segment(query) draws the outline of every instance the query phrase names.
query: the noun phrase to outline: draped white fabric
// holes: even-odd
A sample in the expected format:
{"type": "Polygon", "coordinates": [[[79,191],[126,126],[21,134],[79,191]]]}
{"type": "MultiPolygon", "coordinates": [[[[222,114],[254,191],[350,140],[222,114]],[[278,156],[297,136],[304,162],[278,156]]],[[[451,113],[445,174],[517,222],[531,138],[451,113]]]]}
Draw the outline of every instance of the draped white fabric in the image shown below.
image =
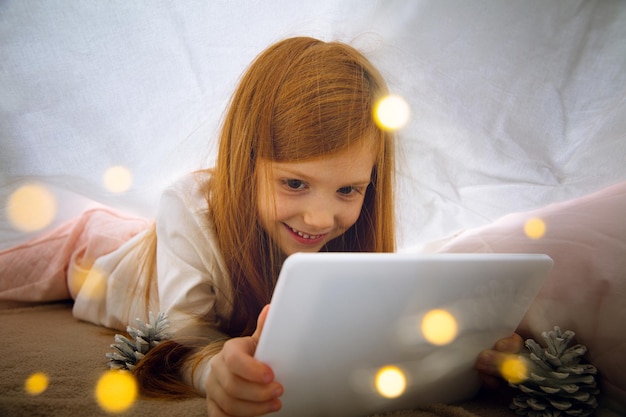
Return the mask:
{"type": "Polygon", "coordinates": [[[15,228],[9,220],[7,204],[14,190],[32,181],[47,185],[59,204],[53,225],[97,202],[145,216],[153,216],[161,189],[184,173],[211,164],[222,113],[239,76],[254,56],[268,45],[288,36],[303,35],[348,42],[365,52],[384,74],[393,92],[405,97],[411,108],[410,122],[398,132],[399,155],[398,200],[400,247],[405,249],[468,228],[488,223],[501,215],[579,196],[626,179],[626,1],[454,1],[450,0],[176,1],[3,0],[0,4],[0,195],[4,208],[0,222],[0,247],[6,247],[31,235],[15,228]],[[103,174],[112,166],[125,166],[132,175],[132,188],[116,194],[103,186],[103,174]]]}

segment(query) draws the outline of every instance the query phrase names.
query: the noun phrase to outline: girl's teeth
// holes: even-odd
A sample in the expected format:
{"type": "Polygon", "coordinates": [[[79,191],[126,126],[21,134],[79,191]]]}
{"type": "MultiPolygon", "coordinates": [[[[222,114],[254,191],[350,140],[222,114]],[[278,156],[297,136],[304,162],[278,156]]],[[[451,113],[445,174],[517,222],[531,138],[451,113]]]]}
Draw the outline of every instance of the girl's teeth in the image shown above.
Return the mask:
{"type": "Polygon", "coordinates": [[[319,237],[321,235],[311,235],[305,234],[295,229],[291,228],[292,231],[302,237],[306,239],[315,239],[319,237]]]}

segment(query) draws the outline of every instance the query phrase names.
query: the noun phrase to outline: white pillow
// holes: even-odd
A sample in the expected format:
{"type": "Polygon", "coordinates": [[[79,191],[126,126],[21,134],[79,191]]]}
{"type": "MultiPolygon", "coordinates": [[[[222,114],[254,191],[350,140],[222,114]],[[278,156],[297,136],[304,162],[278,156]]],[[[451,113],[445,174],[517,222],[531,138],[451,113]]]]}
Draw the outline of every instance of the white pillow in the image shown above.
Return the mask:
{"type": "Polygon", "coordinates": [[[519,327],[518,332],[525,338],[531,337],[543,344],[542,332],[550,330],[555,326],[574,331],[578,342],[588,346],[588,360],[597,367],[601,378],[601,388],[607,400],[615,402],[626,409],[626,181],[590,195],[528,212],[508,215],[486,226],[460,233],[439,248],[438,252],[470,253],[475,252],[516,253],[545,253],[552,257],[555,263],[553,270],[519,327]],[[542,237],[532,238],[526,235],[525,226],[530,219],[540,219],[546,227],[542,237]]]}

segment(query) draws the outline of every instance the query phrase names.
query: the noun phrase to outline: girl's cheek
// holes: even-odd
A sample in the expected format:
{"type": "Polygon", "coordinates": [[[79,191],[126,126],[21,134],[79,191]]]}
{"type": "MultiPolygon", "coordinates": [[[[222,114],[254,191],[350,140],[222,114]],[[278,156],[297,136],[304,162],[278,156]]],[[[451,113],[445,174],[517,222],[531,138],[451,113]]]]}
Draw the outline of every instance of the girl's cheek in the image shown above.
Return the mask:
{"type": "Polygon", "coordinates": [[[345,232],[345,230],[346,230],[355,224],[358,219],[360,215],[362,206],[360,204],[358,208],[353,210],[348,214],[347,214],[343,220],[341,225],[345,232]]]}

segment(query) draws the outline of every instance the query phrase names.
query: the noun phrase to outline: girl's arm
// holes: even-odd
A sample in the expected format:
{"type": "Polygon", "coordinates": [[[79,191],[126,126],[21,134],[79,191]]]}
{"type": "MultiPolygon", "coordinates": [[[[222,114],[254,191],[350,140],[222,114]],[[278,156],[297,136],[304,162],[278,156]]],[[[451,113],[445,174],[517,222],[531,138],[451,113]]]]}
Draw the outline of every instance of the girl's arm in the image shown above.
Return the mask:
{"type": "Polygon", "coordinates": [[[190,174],[168,188],[162,195],[156,222],[156,262],[159,311],[167,313],[171,322],[170,332],[174,334],[173,340],[163,342],[149,352],[139,365],[136,373],[144,395],[164,397],[203,394],[205,389],[204,375],[208,373],[208,360],[222,349],[226,336],[220,331],[221,325],[230,315],[231,285],[224,267],[207,213],[208,211],[202,178],[194,174],[190,174]]]}
{"type": "Polygon", "coordinates": [[[229,318],[231,313],[232,286],[219,249],[213,226],[208,215],[208,208],[204,189],[206,180],[201,173],[194,173],[184,177],[165,191],[162,195],[156,222],[157,241],[156,252],[157,279],[160,311],[167,312],[174,332],[187,327],[198,328],[205,326],[219,328],[221,323],[229,318]]]}

